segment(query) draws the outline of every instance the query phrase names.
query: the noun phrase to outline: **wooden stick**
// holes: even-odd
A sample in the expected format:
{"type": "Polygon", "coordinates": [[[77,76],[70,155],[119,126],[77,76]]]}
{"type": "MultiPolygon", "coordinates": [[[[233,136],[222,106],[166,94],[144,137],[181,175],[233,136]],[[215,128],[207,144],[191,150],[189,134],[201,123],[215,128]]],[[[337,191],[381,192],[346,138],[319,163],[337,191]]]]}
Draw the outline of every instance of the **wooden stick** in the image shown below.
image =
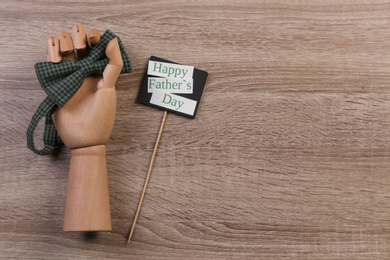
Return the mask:
{"type": "Polygon", "coordinates": [[[130,243],[134,232],[137,220],[139,216],[142,205],[145,195],[147,187],[149,182],[152,169],[154,162],[155,157],[158,146],[162,133],[166,119],[167,115],[167,111],[165,111],[163,117],[159,131],[150,162],[148,171],[144,185],[142,193],[134,219],[132,225],[130,233],[128,240],[128,244],[130,243]]]}

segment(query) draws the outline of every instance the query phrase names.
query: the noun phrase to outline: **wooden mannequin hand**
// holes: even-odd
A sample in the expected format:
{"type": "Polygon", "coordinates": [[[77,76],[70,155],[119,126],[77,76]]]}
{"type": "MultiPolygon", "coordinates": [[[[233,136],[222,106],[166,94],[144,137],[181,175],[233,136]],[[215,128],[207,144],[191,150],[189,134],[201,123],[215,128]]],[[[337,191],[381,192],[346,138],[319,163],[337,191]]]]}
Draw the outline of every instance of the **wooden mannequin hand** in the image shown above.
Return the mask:
{"type": "MultiPolygon", "coordinates": [[[[86,77],[81,87],[69,101],[62,107],[56,109],[52,116],[57,130],[62,140],[66,146],[73,149],[106,144],[111,134],[114,124],[116,109],[116,91],[114,86],[123,66],[120,50],[117,39],[113,38],[108,44],[106,48],[106,55],[110,60],[103,73],[103,77],[86,77]]],[[[88,43],[92,46],[98,43],[100,39],[100,32],[97,30],[91,30],[87,37],[85,30],[80,24],[73,27],[72,36],[67,32],[62,32],[58,38],[54,37],[49,38],[47,44],[48,61],[54,62],[58,62],[62,59],[67,60],[80,60],[85,56],[89,48],[88,43]]]]}
{"type": "MultiPolygon", "coordinates": [[[[122,58],[117,38],[113,38],[107,45],[105,51],[109,61],[103,72],[103,77],[86,77],[81,87],[75,94],[63,107],[57,108],[52,117],[58,133],[65,145],[71,149],[71,159],[70,163],[67,195],[64,220],[64,231],[108,231],[112,229],[111,223],[105,146],[111,134],[114,124],[116,109],[116,92],[114,86],[123,66],[122,58]]],[[[72,35],[64,32],[60,34],[59,39],[55,37],[49,37],[47,44],[48,61],[59,62],[63,59],[72,60],[81,60],[87,53],[89,45],[96,45],[100,39],[100,32],[92,29],[87,38],[84,28],[80,25],[76,25],[73,29],[72,35]]]]}

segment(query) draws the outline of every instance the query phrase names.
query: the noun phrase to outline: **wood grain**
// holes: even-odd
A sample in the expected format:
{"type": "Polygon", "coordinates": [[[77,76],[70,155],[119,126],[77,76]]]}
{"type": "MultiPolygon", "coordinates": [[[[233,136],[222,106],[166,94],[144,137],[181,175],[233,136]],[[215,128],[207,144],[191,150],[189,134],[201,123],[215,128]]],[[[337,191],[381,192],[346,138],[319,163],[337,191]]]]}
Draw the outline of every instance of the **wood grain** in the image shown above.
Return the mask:
{"type": "Polygon", "coordinates": [[[3,51],[0,57],[0,230],[0,258],[7,259],[390,259],[390,3],[386,1],[270,1],[86,1],[81,3],[42,1],[17,1],[3,0],[0,4],[0,46],[3,51]],[[62,232],[63,219],[70,153],[66,147],[53,156],[43,157],[34,154],[26,148],[26,130],[33,113],[45,96],[35,76],[34,63],[45,60],[45,38],[70,29],[77,21],[87,28],[109,29],[120,36],[131,58],[134,69],[132,75],[121,75],[118,81],[118,111],[112,136],[107,146],[107,160],[113,232],[88,234],[62,232]],[[194,121],[169,113],[156,158],[153,171],[131,247],[126,242],[142,188],[163,112],[134,102],[148,58],[151,54],[209,71],[209,77],[197,117],[194,121]]]}

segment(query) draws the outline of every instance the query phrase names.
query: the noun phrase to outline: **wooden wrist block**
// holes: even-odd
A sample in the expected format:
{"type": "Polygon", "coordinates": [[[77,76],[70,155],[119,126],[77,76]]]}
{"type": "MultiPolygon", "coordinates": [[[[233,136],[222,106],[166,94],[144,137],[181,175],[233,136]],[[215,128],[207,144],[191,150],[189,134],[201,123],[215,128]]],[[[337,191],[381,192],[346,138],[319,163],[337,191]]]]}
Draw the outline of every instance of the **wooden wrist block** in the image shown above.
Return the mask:
{"type": "Polygon", "coordinates": [[[68,185],[68,189],[66,199],[66,204],[64,220],[64,231],[112,231],[111,222],[109,197],[106,158],[106,150],[105,145],[97,145],[83,148],[72,149],[71,154],[72,155],[70,164],[68,185]]]}

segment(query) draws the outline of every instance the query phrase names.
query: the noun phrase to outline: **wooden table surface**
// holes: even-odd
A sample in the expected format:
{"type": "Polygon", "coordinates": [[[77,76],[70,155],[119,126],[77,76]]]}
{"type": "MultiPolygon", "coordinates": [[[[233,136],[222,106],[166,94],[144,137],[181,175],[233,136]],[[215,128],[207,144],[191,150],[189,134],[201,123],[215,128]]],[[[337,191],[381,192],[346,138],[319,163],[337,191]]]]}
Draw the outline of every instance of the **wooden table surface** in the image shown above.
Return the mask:
{"type": "Polygon", "coordinates": [[[91,1],[85,2],[21,1],[1,0],[0,7],[1,50],[0,63],[0,259],[365,259],[390,259],[390,1],[384,1],[229,1],[91,1]],[[71,29],[75,23],[81,23],[87,28],[109,29],[120,36],[133,63],[134,73],[120,76],[117,85],[118,109],[114,130],[107,146],[108,173],[113,231],[105,233],[64,233],[62,229],[70,155],[66,147],[55,155],[42,157],[26,149],[26,130],[32,115],[45,96],[35,76],[34,63],[45,60],[45,41],[47,37],[71,29]],[[131,247],[126,242],[139,199],[163,112],[135,102],[142,77],[151,54],[208,71],[209,77],[196,119],[192,120],[169,113],[150,182],[131,247]]]}

